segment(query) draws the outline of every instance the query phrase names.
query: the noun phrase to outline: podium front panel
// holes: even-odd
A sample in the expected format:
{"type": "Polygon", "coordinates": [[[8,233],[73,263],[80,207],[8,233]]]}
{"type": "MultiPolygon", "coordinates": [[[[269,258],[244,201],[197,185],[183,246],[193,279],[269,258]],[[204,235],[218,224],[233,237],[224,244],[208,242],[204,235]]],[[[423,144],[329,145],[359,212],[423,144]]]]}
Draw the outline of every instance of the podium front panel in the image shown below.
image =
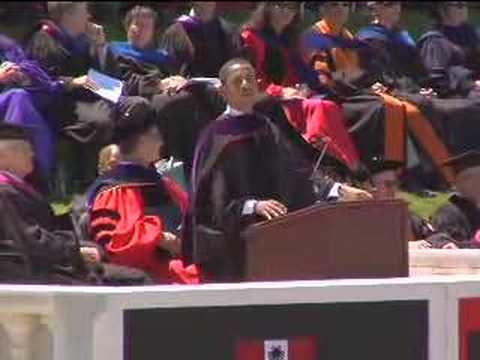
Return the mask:
{"type": "Polygon", "coordinates": [[[246,245],[246,260],[244,281],[304,280],[334,278],[363,278],[408,276],[407,206],[401,199],[391,201],[377,201],[342,203],[331,205],[317,205],[291,213],[283,218],[250,226],[243,234],[246,245]]]}

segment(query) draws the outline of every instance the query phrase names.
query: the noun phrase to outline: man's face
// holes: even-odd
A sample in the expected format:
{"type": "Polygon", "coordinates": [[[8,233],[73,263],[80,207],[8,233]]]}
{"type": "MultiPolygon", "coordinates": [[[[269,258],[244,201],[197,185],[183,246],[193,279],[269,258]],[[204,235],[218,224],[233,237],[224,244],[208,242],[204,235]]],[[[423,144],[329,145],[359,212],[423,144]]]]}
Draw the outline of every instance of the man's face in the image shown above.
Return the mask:
{"type": "Polygon", "coordinates": [[[0,167],[4,170],[10,171],[16,175],[23,178],[32,173],[34,169],[34,154],[33,149],[29,142],[21,140],[8,140],[0,142],[0,154],[1,158],[0,163],[0,167]]]}
{"type": "Polygon", "coordinates": [[[142,49],[146,48],[153,43],[154,36],[155,32],[155,22],[152,16],[138,16],[133,18],[128,28],[127,35],[129,42],[136,47],[142,49]]]}
{"type": "Polygon", "coordinates": [[[91,16],[89,12],[87,2],[80,2],[74,6],[71,10],[64,15],[70,25],[72,31],[77,35],[86,33],[87,29],[87,25],[91,16]]]}
{"type": "Polygon", "coordinates": [[[468,21],[468,2],[457,1],[459,2],[445,2],[444,5],[445,10],[443,18],[452,24],[456,24],[460,25],[468,21]]]}
{"type": "Polygon", "coordinates": [[[349,14],[350,4],[349,2],[326,2],[324,6],[324,17],[331,22],[337,25],[342,26],[347,22],[349,18],[349,14]]]}
{"type": "Polygon", "coordinates": [[[216,9],[216,2],[193,2],[193,7],[196,13],[202,20],[202,21],[207,22],[211,20],[215,17],[216,9]]]}
{"type": "Polygon", "coordinates": [[[378,174],[373,177],[373,181],[376,188],[376,192],[375,195],[377,199],[394,199],[398,190],[398,179],[396,173],[392,170],[387,170],[389,171],[384,171],[378,174]]]}
{"type": "Polygon", "coordinates": [[[258,89],[255,71],[251,65],[241,64],[237,64],[231,69],[225,83],[222,88],[222,91],[228,103],[233,105],[238,104],[245,104],[254,103],[258,94],[258,89]]]}
{"type": "Polygon", "coordinates": [[[401,6],[401,2],[393,1],[386,2],[380,2],[377,6],[378,16],[381,22],[391,24],[397,25],[400,21],[401,17],[401,12],[402,8],[401,6]]]}

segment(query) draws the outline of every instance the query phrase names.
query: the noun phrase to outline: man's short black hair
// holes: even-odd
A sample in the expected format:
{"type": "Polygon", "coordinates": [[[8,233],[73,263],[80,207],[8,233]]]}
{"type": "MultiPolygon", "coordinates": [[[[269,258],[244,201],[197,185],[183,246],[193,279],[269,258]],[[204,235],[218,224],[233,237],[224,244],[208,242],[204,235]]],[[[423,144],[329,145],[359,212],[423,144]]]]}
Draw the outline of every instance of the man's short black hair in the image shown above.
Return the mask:
{"type": "Polygon", "coordinates": [[[233,69],[233,67],[241,65],[253,67],[251,63],[247,60],[243,58],[235,58],[226,62],[221,68],[219,72],[219,78],[223,85],[227,84],[228,77],[233,69]]]}

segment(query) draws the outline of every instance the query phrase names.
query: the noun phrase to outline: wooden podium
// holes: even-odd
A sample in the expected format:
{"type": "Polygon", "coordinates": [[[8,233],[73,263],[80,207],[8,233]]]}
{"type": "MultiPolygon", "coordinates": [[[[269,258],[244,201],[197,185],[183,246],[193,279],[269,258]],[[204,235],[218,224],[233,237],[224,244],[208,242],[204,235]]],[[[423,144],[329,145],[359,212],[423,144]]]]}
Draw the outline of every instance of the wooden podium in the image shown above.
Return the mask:
{"type": "Polygon", "coordinates": [[[408,276],[408,241],[407,237],[408,213],[406,204],[400,200],[356,202],[321,205],[316,205],[291,213],[285,217],[268,222],[263,222],[247,228],[243,234],[246,245],[246,260],[244,281],[306,280],[333,278],[367,278],[400,277],[408,276]]]}

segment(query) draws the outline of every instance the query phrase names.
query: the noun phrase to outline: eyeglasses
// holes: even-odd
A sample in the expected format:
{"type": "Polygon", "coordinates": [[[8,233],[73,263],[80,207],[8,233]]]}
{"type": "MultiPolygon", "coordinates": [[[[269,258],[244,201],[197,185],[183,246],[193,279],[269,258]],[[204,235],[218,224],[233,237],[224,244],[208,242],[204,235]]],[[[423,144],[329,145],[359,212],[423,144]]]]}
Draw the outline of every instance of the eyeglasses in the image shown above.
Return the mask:
{"type": "Polygon", "coordinates": [[[446,2],[446,6],[451,7],[455,7],[460,9],[463,8],[467,7],[467,2],[446,2]]]}

